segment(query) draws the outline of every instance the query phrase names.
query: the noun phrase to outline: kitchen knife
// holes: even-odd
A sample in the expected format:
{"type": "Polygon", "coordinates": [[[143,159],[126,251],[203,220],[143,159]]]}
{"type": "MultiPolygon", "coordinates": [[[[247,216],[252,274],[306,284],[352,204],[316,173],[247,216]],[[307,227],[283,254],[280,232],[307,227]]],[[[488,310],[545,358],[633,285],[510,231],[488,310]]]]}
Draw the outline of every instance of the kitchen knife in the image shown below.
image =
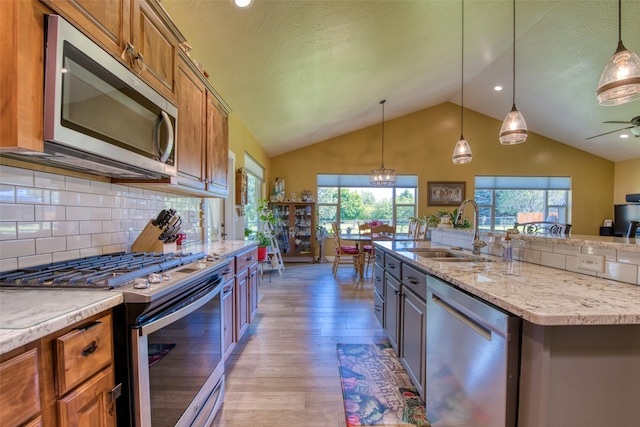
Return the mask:
{"type": "Polygon", "coordinates": [[[172,221],[169,226],[165,229],[159,237],[159,240],[167,242],[169,238],[173,237],[180,229],[181,222],[182,222],[180,217],[178,216],[176,221],[172,221]]]}
{"type": "Polygon", "coordinates": [[[159,226],[159,224],[164,218],[167,215],[168,211],[163,209],[153,221],[152,219],[152,224],[156,226],[159,226]]]}

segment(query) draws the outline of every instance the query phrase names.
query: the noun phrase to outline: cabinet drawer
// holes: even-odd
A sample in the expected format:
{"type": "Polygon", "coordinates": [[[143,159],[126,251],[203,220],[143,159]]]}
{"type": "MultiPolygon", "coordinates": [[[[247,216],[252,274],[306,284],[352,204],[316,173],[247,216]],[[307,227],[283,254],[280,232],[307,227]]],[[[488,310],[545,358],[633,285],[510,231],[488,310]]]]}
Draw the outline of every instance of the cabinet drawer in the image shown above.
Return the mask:
{"type": "Polygon", "coordinates": [[[255,247],[248,251],[241,253],[243,254],[236,255],[235,260],[235,267],[236,273],[240,273],[244,269],[253,264],[256,263],[258,258],[257,253],[258,252],[257,247],[255,247]]]}
{"type": "Polygon", "coordinates": [[[0,364],[0,418],[2,426],[16,426],[21,424],[38,413],[40,410],[40,401],[38,369],[38,354],[37,349],[32,349],[0,364]]]}
{"type": "Polygon", "coordinates": [[[385,254],[384,262],[384,266],[385,270],[397,279],[401,279],[401,261],[398,259],[393,257],[388,254],[385,254]]]}
{"type": "Polygon", "coordinates": [[[225,283],[229,280],[233,278],[235,275],[235,261],[234,259],[230,259],[228,263],[227,268],[222,271],[223,283],[225,283]]]}
{"type": "Polygon", "coordinates": [[[424,301],[426,301],[427,287],[427,277],[426,273],[420,271],[410,266],[411,265],[404,264],[402,267],[402,281],[403,285],[410,289],[424,301]]]}
{"type": "Polygon", "coordinates": [[[55,340],[56,356],[56,376],[58,380],[57,385],[58,394],[62,395],[112,362],[112,324],[111,315],[107,315],[94,322],[89,323],[66,334],[55,340]]]}

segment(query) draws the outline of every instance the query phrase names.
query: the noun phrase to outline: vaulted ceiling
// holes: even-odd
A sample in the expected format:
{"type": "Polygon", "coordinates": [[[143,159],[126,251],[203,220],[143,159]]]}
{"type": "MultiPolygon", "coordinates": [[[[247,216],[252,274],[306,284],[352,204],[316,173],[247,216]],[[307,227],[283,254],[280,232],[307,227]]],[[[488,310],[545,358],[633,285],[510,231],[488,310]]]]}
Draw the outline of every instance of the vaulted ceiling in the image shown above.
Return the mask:
{"type": "MultiPolygon", "coordinates": [[[[381,122],[379,101],[386,98],[385,119],[390,119],[446,102],[461,103],[461,2],[453,0],[255,0],[250,8],[240,9],[229,0],[165,0],[161,2],[193,48],[192,57],[199,60],[210,76],[209,80],[269,155],[273,156],[381,122]]],[[[618,106],[598,106],[595,92],[602,69],[616,48],[618,37],[618,3],[614,0],[553,1],[516,0],[516,102],[531,131],[613,161],[640,158],[640,141],[628,129],[588,140],[586,138],[632,125],[601,123],[607,121],[629,121],[640,114],[640,101],[618,106]]],[[[512,0],[469,0],[465,1],[464,48],[464,106],[501,121],[512,106],[512,0]],[[500,92],[493,90],[497,84],[505,88],[500,92]]],[[[623,0],[622,5],[622,39],[626,47],[640,54],[640,0],[623,0]]]]}

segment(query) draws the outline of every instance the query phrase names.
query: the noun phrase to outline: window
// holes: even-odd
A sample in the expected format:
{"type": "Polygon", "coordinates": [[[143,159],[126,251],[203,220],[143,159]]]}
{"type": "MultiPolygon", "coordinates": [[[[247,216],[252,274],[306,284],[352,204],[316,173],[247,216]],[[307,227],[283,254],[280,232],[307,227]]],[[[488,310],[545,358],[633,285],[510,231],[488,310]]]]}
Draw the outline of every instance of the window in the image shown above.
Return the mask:
{"type": "Polygon", "coordinates": [[[502,231],[513,227],[516,222],[521,223],[543,221],[552,221],[566,224],[571,222],[570,213],[571,179],[567,177],[534,177],[502,176],[476,176],[475,181],[475,199],[479,207],[479,229],[487,231],[502,231]]]}
{"type": "Polygon", "coordinates": [[[338,221],[341,230],[345,231],[350,228],[357,232],[358,224],[375,220],[379,220],[385,223],[396,225],[398,233],[407,232],[410,217],[415,217],[417,210],[417,175],[407,175],[397,176],[395,187],[379,187],[369,186],[369,175],[329,175],[321,174],[317,176],[318,194],[318,225],[331,232],[331,222],[338,221]]]}
{"type": "Polygon", "coordinates": [[[247,171],[247,204],[245,207],[245,233],[249,230],[253,233],[258,232],[259,222],[257,209],[260,199],[262,198],[261,191],[262,184],[264,180],[264,168],[251,157],[245,153],[245,168],[247,171]]]}

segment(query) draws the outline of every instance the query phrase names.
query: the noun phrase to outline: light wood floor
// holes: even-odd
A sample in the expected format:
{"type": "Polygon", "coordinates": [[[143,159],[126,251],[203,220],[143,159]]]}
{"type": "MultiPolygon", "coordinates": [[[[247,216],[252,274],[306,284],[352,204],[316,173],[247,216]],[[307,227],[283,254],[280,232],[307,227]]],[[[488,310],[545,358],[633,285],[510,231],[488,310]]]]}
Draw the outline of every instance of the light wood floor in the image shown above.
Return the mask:
{"type": "Polygon", "coordinates": [[[330,263],[319,264],[287,264],[283,277],[274,272],[271,283],[266,273],[259,290],[263,296],[259,304],[259,312],[247,332],[226,362],[226,387],[225,402],[213,425],[224,427],[346,427],[336,353],[336,343],[368,343],[385,336],[373,312],[373,282],[370,275],[363,280],[358,280],[352,269],[341,267],[336,278],[332,275],[330,263]]]}

